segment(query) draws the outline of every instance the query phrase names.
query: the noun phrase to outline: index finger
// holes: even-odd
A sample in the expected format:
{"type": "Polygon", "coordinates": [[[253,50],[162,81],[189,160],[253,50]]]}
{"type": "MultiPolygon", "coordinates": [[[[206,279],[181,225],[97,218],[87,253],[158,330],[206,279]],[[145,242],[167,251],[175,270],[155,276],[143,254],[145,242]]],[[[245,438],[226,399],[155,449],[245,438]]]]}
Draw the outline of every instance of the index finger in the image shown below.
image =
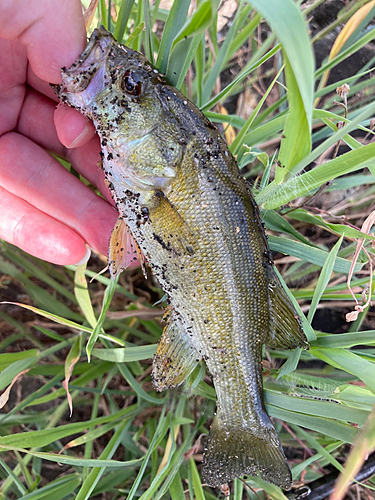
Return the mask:
{"type": "Polygon", "coordinates": [[[28,59],[35,74],[42,80],[52,83],[57,83],[61,82],[60,68],[64,66],[70,66],[77,58],[86,44],[86,33],[81,4],[80,0],[66,0],[62,1],[56,0],[20,0],[16,2],[11,2],[4,0],[0,0],[2,16],[0,18],[0,37],[12,40],[17,38],[26,46],[28,59]]]}

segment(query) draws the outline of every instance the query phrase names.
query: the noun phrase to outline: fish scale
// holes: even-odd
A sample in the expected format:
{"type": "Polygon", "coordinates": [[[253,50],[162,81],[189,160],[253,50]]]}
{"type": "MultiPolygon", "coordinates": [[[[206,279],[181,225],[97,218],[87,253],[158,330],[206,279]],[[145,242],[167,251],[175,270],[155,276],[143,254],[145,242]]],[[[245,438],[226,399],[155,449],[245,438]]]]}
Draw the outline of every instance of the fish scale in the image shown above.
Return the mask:
{"type": "Polygon", "coordinates": [[[206,446],[202,471],[205,482],[212,486],[218,486],[242,475],[260,473],[263,479],[286,489],[291,487],[291,474],[275,429],[264,408],[262,382],[262,347],[264,343],[281,348],[309,347],[298,316],[275,273],[258,209],[233,157],[215,126],[139,53],[117,43],[109,32],[102,27],[94,31],[85,50],[71,68],[62,70],[62,85],[52,86],[62,100],[92,120],[101,139],[103,166],[108,184],[120,215],[110,240],[109,263],[112,276],[116,276],[138,255],[143,263],[144,258],[169,299],[165,328],[154,357],[152,376],[155,388],[159,391],[180,385],[203,358],[210,372],[217,396],[217,409],[206,446]]]}

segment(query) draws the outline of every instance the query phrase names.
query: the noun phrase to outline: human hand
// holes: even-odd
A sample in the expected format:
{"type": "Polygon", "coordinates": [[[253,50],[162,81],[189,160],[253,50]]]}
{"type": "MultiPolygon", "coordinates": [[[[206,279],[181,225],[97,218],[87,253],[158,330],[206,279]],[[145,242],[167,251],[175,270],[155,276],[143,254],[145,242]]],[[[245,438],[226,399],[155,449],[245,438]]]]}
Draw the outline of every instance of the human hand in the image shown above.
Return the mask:
{"type": "Polygon", "coordinates": [[[85,243],[101,253],[107,253],[109,237],[117,217],[116,212],[110,204],[111,197],[105,185],[103,172],[98,168],[100,145],[92,123],[74,110],[60,104],[55,111],[57,99],[48,83],[61,83],[60,68],[72,64],[86,45],[86,34],[80,0],[32,0],[6,1],[0,0],[1,13],[0,30],[0,237],[37,257],[58,264],[73,264],[88,258],[89,254],[85,243]],[[99,197],[66,169],[46,150],[69,161],[80,174],[101,190],[108,202],[99,197]]]}

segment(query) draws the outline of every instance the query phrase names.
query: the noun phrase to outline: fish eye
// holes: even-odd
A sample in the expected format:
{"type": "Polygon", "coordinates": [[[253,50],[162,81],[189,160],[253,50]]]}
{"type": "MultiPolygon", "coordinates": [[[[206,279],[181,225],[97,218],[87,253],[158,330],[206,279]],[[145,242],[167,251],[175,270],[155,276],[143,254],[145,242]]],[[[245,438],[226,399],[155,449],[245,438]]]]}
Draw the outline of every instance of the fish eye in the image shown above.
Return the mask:
{"type": "Polygon", "coordinates": [[[128,94],[132,95],[136,95],[136,96],[140,94],[142,89],[142,80],[140,76],[135,72],[134,72],[127,70],[124,75],[123,82],[123,88],[128,94]]]}

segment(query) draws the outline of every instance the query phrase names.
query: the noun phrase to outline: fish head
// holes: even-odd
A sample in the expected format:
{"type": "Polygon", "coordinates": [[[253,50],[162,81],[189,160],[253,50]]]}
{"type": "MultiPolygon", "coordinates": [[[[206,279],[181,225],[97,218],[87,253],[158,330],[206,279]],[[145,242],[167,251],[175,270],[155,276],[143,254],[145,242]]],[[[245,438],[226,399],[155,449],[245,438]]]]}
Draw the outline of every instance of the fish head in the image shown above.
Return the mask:
{"type": "Polygon", "coordinates": [[[148,190],[163,189],[175,175],[182,156],[185,139],[181,140],[182,131],[170,108],[167,97],[162,89],[168,87],[168,83],[163,75],[159,73],[143,55],[117,42],[105,28],[101,27],[94,30],[86,48],[77,60],[70,68],[61,70],[62,84],[51,86],[63,102],[76,109],[92,120],[101,139],[104,158],[110,157],[111,161],[103,162],[105,170],[110,171],[111,181],[128,179],[127,186],[134,190],[148,190]]]}

